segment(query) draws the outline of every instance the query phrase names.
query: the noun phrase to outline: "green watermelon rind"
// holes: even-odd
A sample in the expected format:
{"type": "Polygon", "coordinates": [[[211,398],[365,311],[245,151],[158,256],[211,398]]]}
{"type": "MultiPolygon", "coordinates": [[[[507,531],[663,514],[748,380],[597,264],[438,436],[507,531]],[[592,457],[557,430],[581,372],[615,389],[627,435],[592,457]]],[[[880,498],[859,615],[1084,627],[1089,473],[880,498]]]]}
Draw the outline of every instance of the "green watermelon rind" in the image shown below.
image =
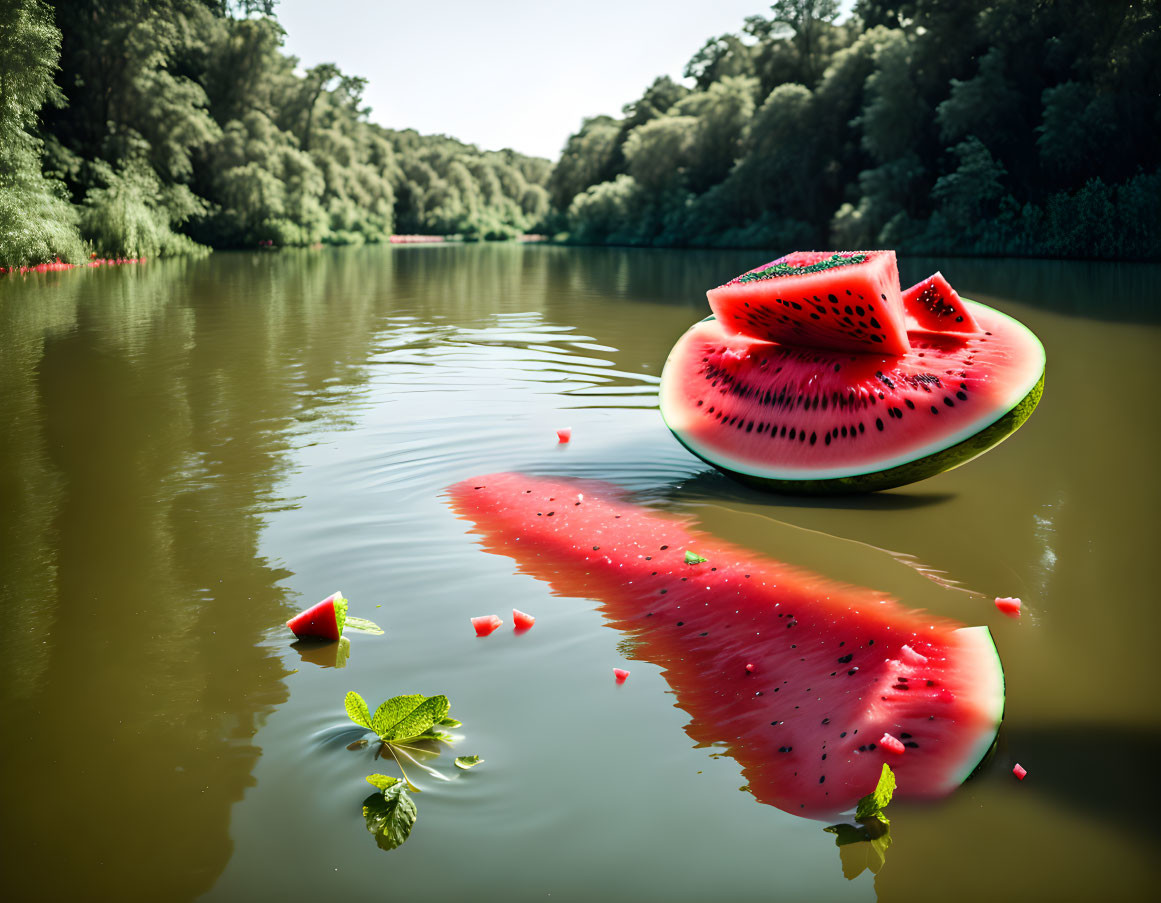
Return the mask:
{"type": "MultiPolygon", "coordinates": [[[[741,482],[768,491],[789,495],[847,495],[887,490],[923,480],[962,466],[1005,440],[1027,421],[1042,397],[1045,377],[1043,347],[1036,338],[1041,357],[1040,377],[1026,395],[989,425],[950,446],[899,465],[866,473],[822,478],[777,478],[757,475],[726,466],[693,447],[668,423],[662,409],[662,418],[680,444],[697,457],[741,482]]],[[[1035,340],[1035,335],[1022,324],[999,311],[993,311],[1017,326],[1035,340]]],[[[976,306],[987,306],[961,298],[976,306]]]]}
{"type": "MultiPolygon", "coordinates": [[[[964,759],[961,767],[951,771],[952,782],[948,785],[950,789],[962,784],[978,772],[989,756],[996,744],[999,730],[1003,720],[1006,704],[1006,682],[1002,662],[990,631],[986,626],[961,628],[958,632],[973,639],[979,646],[979,657],[986,660],[987,667],[997,677],[997,684],[990,693],[981,694],[981,701],[992,706],[986,715],[995,728],[990,732],[981,732],[976,742],[964,759]]],[[[979,673],[984,673],[983,663],[979,673]]]]}

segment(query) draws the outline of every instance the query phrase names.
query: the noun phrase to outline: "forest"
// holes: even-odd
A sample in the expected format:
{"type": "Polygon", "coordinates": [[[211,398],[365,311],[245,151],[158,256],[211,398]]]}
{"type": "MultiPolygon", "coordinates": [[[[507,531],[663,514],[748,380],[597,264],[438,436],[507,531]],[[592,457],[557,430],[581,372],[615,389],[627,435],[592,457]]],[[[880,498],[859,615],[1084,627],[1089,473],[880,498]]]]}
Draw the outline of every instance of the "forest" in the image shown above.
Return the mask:
{"type": "Polygon", "coordinates": [[[552,163],[509,151],[487,152],[449,137],[386,129],[370,122],[361,96],[367,82],[328,63],[296,72],[298,61],[282,51],[283,35],[270,0],[62,0],[50,6],[38,0],[0,0],[0,265],[25,265],[54,259],[75,260],[91,253],[131,257],[199,253],[216,248],[377,242],[395,233],[459,234],[467,239],[509,239],[542,220],[548,209],[547,182],[552,163]]]}
{"type": "Polygon", "coordinates": [[[891,247],[918,253],[1161,259],[1161,143],[1161,21],[1156,0],[861,0],[841,24],[836,0],[778,0],[767,15],[749,17],[740,32],[710,38],[683,70],[692,87],[659,77],[621,115],[588,118],[568,142],[549,182],[556,227],[582,243],[719,247],[891,247]]]}
{"type": "Polygon", "coordinates": [[[838,0],[780,0],[732,33],[711,38],[687,61],[683,82],[660,76],[620,113],[585,119],[555,162],[375,125],[361,99],[367,81],[330,63],[303,69],[287,54],[272,0],[0,0],[0,266],[100,255],[132,257],[200,253],[208,249],[375,242],[400,232],[498,240],[537,230],[571,243],[677,247],[894,247],[911,253],[1161,259],[1161,66],[1161,19],[1157,0],[862,0],[842,22],[838,0]]]}

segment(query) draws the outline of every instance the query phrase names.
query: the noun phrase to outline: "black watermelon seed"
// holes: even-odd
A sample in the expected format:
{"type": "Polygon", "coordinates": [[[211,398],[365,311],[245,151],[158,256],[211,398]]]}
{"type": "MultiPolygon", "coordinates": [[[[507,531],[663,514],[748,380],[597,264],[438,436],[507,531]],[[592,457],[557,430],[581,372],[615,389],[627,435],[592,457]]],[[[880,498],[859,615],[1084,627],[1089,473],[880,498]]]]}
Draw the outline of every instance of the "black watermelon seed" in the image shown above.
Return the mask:
{"type": "Polygon", "coordinates": [[[821,775],[819,779],[819,784],[821,784],[825,782],[825,775],[821,775]]]}
{"type": "Polygon", "coordinates": [[[876,426],[879,431],[883,431],[884,427],[883,421],[879,417],[876,420],[876,426]]]}

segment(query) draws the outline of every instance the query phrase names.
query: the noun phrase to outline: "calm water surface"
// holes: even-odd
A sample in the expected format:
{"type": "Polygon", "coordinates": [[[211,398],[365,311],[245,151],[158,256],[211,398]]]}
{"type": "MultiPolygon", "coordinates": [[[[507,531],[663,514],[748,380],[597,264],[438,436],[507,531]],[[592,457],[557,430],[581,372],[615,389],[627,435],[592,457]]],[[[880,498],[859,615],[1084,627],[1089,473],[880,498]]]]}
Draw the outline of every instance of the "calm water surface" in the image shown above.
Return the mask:
{"type": "Polygon", "coordinates": [[[1050,357],[1045,398],[1031,421],[1009,441],[971,465],[911,487],[865,498],[814,501],[761,495],[715,474],[673,441],[655,409],[658,376],[670,345],[705,310],[704,289],[762,261],[761,254],[442,246],[242,255],[0,281],[0,710],[4,713],[0,814],[7,899],[212,900],[413,898],[431,900],[1138,900],[1157,887],[1160,728],[1157,570],[1160,431],[1153,370],[1161,350],[1161,271],[1157,267],[972,260],[903,260],[905,285],[940,268],[963,293],[1023,319],[1041,336],[1050,357]],[[896,595],[910,605],[992,629],[1007,672],[1007,713],[997,752],[983,773],[938,805],[892,805],[892,845],[877,876],[821,827],[756,801],[726,747],[696,747],[659,668],[637,660],[623,688],[610,675],[633,652],[585,598],[559,598],[504,558],[484,553],[440,493],[450,482],[499,469],[604,479],[629,487],[648,506],[695,516],[704,529],[774,558],[896,595]],[[360,817],[372,753],[354,750],[341,699],[350,688],[375,701],[404,692],[447,693],[464,739],[435,762],[454,782],[420,781],[419,820],[407,845],[381,852],[360,817]],[[281,622],[338,588],[387,635],[353,635],[344,668],[333,650],[296,648],[281,622]],[[517,607],[539,616],[533,632],[474,639],[467,618],[517,607]],[[1023,597],[1025,616],[1006,620],[990,602],[997,594],[1023,597]],[[474,752],[487,760],[473,772],[456,774],[450,758],[474,752]],[[558,447],[553,430],[572,426],[573,443],[558,447]],[[1030,771],[1022,785],[1009,772],[1017,760],[1030,771]]]}

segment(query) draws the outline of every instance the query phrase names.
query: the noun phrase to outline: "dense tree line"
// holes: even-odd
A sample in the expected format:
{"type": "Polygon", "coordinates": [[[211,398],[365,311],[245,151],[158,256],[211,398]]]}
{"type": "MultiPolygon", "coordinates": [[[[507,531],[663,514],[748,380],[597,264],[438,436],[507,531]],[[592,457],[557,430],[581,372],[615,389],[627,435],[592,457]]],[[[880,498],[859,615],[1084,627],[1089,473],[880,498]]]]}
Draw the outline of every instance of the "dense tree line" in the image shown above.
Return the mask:
{"type": "Polygon", "coordinates": [[[749,17],[741,32],[709,39],[684,69],[692,89],[660,77],[620,117],[591,117],[570,138],[548,184],[555,210],[553,227],[582,243],[721,247],[888,246],[919,252],[1161,258],[1161,65],[1161,17],[1155,0],[858,0],[852,18],[840,24],[836,0],[778,0],[768,16],[749,17]]]}
{"type": "Polygon", "coordinates": [[[73,261],[89,250],[108,256],[145,256],[197,252],[205,248],[380,241],[393,232],[456,233],[468,238],[501,239],[528,229],[547,213],[550,162],[506,151],[485,152],[450,138],[385,129],[368,122],[362,95],[366,82],[328,63],[297,72],[297,60],[282,51],[283,32],[273,15],[273,0],[85,0],[0,0],[0,265],[27,264],[59,257],[73,261]]]}

